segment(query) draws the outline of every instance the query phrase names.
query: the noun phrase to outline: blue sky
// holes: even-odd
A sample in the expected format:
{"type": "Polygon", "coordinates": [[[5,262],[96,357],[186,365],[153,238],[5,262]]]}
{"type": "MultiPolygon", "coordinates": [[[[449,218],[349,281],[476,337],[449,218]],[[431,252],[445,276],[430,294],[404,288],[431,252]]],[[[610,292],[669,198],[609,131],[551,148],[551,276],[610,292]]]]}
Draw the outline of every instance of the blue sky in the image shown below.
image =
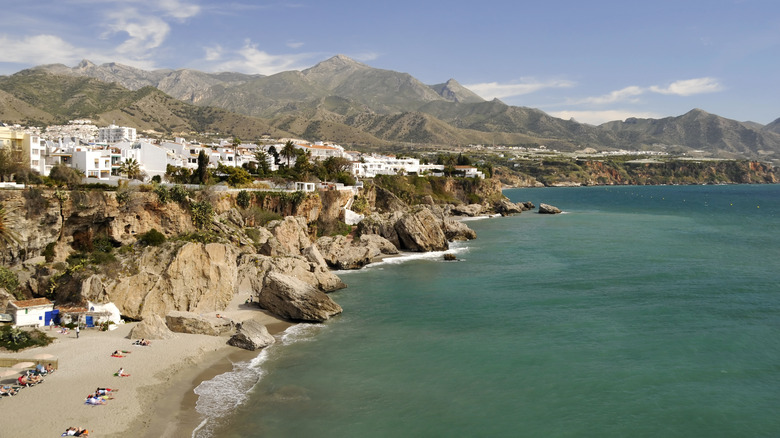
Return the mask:
{"type": "Polygon", "coordinates": [[[255,1],[177,0],[0,0],[0,74],[7,75],[32,66],[57,62],[74,67],[82,58],[97,63],[116,62],[146,69],[167,68],[268,74],[304,69],[339,53],[378,68],[408,73],[429,85],[453,78],[488,100],[496,97],[509,104],[537,108],[555,116],[595,124],[628,117],[661,117],[681,115],[695,107],[729,118],[766,124],[780,117],[780,3],[776,0],[670,0],[637,1],[576,0],[526,1],[398,0],[391,2],[336,0],[255,1]]]}

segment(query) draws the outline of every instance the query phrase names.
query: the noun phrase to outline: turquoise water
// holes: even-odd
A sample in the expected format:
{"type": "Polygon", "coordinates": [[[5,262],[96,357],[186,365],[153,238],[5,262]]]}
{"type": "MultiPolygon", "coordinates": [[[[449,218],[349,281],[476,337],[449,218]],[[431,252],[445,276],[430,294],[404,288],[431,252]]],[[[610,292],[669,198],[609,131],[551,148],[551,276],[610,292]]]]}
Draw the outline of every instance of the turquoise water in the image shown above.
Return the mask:
{"type": "Polygon", "coordinates": [[[202,387],[199,411],[217,416],[206,421],[194,436],[245,437],[778,437],[780,432],[780,186],[665,186],[517,189],[504,192],[513,201],[545,202],[560,207],[565,214],[550,216],[527,212],[518,216],[469,222],[479,235],[475,241],[454,245],[460,262],[444,262],[440,253],[400,258],[341,275],[349,287],[331,295],[344,309],[344,314],[323,325],[299,325],[250,364],[238,364],[235,371],[211,381],[216,388],[237,387],[236,396],[225,401],[202,387]]]}

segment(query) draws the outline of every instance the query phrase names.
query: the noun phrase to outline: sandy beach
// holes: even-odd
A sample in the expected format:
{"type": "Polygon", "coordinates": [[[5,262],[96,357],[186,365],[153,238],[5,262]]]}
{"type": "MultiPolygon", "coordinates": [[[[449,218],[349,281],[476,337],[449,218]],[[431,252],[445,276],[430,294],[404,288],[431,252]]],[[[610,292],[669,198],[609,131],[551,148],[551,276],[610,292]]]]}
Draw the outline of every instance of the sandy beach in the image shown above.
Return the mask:
{"type": "MultiPolygon", "coordinates": [[[[77,339],[74,330],[67,335],[43,329],[56,340],[48,346],[30,349],[18,353],[4,352],[0,357],[30,358],[42,354],[49,354],[59,360],[59,369],[39,385],[21,389],[17,395],[0,399],[2,436],[30,437],[58,436],[70,426],[87,428],[90,436],[137,437],[141,436],[166,437],[190,436],[200,420],[194,410],[195,396],[192,390],[202,381],[231,369],[232,361],[249,359],[257,354],[228,346],[226,336],[219,337],[177,333],[174,339],[152,341],[151,346],[135,346],[127,336],[135,323],[119,324],[117,329],[103,332],[96,329],[83,329],[77,339]],[[85,398],[98,387],[117,389],[105,405],[93,406],[85,404],[85,398]],[[121,367],[132,376],[120,378],[113,375],[121,367]],[[131,352],[120,358],[110,356],[117,349],[131,352]]],[[[265,324],[271,333],[281,332],[291,324],[281,320],[245,303],[238,296],[232,305],[220,314],[237,322],[252,318],[265,324]]],[[[16,384],[17,374],[0,380],[5,385],[16,384]]]]}

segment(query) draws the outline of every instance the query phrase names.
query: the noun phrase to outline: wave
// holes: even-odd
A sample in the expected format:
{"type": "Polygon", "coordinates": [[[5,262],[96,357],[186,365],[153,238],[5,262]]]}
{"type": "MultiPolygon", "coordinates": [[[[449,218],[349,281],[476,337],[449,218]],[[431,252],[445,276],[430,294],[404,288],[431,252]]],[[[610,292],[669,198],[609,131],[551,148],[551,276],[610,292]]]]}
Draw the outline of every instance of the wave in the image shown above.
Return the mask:
{"type": "Polygon", "coordinates": [[[317,334],[327,326],[313,324],[301,323],[288,328],[283,332],[276,335],[276,343],[263,349],[256,357],[249,361],[233,363],[233,370],[216,376],[210,380],[200,383],[193,391],[199,396],[196,405],[196,410],[203,418],[202,422],[192,431],[192,438],[211,438],[220,425],[220,420],[228,416],[238,407],[244,404],[247,400],[251,391],[267,372],[262,367],[280,347],[299,342],[305,342],[313,340],[317,334]]]}
{"type": "Polygon", "coordinates": [[[388,256],[376,262],[371,263],[360,269],[354,270],[343,270],[333,271],[340,276],[372,269],[382,269],[387,265],[396,265],[415,260],[427,260],[444,261],[443,256],[448,253],[453,254],[463,254],[468,252],[469,248],[466,242],[457,241],[459,242],[451,242],[449,250],[443,251],[421,252],[402,252],[397,255],[388,256]]]}

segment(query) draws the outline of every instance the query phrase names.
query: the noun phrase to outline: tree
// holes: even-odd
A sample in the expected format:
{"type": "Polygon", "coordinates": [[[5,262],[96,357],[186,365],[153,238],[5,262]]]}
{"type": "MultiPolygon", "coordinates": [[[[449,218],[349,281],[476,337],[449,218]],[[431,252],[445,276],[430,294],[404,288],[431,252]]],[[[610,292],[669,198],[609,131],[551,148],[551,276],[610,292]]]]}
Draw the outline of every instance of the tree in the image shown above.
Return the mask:
{"type": "Polygon", "coordinates": [[[268,162],[269,154],[263,150],[259,150],[255,153],[255,157],[258,162],[257,165],[258,175],[262,177],[267,175],[270,171],[270,167],[268,162]]]}
{"type": "Polygon", "coordinates": [[[346,158],[340,157],[331,156],[324,160],[323,165],[325,168],[330,179],[334,178],[338,174],[342,172],[347,172],[352,167],[351,161],[346,158]]]}
{"type": "Polygon", "coordinates": [[[122,162],[119,168],[119,173],[126,175],[130,179],[139,179],[141,175],[140,163],[133,158],[129,158],[122,162]]]}
{"type": "Polygon", "coordinates": [[[290,162],[292,158],[296,158],[296,150],[295,146],[291,140],[288,140],[285,144],[280,154],[280,155],[286,159],[288,169],[290,166],[290,162]]]}
{"type": "Polygon", "coordinates": [[[307,180],[309,172],[313,169],[310,161],[311,151],[301,151],[299,150],[297,154],[294,170],[300,175],[303,180],[307,180]]]}
{"type": "Polygon", "coordinates": [[[278,166],[280,163],[279,154],[275,147],[276,146],[271,145],[268,150],[268,154],[274,157],[274,164],[278,166]]]}
{"type": "Polygon", "coordinates": [[[209,177],[209,169],[208,171],[209,158],[202,148],[199,153],[197,158],[198,166],[196,171],[193,175],[194,183],[201,184],[207,184],[209,177]]]}
{"type": "Polygon", "coordinates": [[[59,185],[65,185],[69,188],[73,188],[81,183],[82,179],[82,173],[76,169],[63,164],[59,164],[54,166],[53,166],[49,174],[50,179],[59,185]]]}

